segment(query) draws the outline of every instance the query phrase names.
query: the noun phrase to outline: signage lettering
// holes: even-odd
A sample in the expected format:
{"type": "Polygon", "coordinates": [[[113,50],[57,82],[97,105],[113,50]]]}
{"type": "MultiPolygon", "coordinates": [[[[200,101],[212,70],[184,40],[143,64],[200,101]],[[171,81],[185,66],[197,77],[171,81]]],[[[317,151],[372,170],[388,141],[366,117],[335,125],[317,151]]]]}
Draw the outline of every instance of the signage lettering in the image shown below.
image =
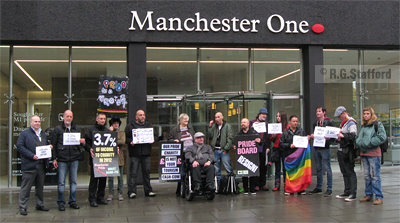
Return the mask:
{"type": "MultiPolygon", "coordinates": [[[[137,11],[131,11],[132,16],[129,30],[134,31],[138,29],[148,31],[167,31],[171,32],[173,31],[180,32],[184,31],[189,32],[230,32],[257,33],[258,29],[257,27],[261,21],[257,19],[245,19],[247,18],[239,19],[235,17],[230,19],[226,18],[219,19],[217,18],[208,19],[200,16],[200,12],[194,13],[194,17],[185,19],[177,18],[169,18],[161,17],[153,18],[154,12],[152,11],[147,11],[145,17],[140,17],[137,11]]],[[[273,33],[279,33],[283,32],[291,34],[302,33],[309,33],[309,23],[303,20],[299,22],[292,20],[285,20],[280,14],[273,14],[266,19],[266,29],[273,33]]],[[[312,28],[313,32],[318,34],[324,31],[324,28],[322,24],[315,24],[312,28]]]]}

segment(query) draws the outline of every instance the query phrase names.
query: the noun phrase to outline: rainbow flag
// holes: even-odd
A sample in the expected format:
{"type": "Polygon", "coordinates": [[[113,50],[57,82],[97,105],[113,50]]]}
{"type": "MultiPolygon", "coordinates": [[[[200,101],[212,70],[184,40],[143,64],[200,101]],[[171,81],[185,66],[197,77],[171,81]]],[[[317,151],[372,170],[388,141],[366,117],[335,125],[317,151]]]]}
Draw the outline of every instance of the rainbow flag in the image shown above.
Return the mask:
{"type": "Polygon", "coordinates": [[[286,157],[284,163],[286,171],[285,192],[292,193],[304,191],[311,183],[312,174],[311,171],[311,152],[310,145],[306,148],[299,148],[293,153],[286,157]]]}

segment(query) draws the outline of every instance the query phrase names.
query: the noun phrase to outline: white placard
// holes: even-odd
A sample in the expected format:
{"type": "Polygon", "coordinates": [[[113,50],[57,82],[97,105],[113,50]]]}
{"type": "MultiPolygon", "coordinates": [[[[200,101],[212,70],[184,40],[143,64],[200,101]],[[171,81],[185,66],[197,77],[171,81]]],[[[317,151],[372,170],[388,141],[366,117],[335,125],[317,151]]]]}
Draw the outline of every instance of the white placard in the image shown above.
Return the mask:
{"type": "Polygon", "coordinates": [[[52,153],[51,150],[50,145],[45,145],[47,146],[40,146],[36,147],[36,155],[38,158],[39,159],[43,159],[50,158],[52,157],[52,153]]]}
{"type": "Polygon", "coordinates": [[[282,134],[282,124],[280,123],[269,123],[268,126],[268,134],[282,134]]]}
{"type": "Polygon", "coordinates": [[[80,145],[80,141],[81,135],[80,133],[63,133],[63,145],[80,145]]]}
{"type": "Polygon", "coordinates": [[[153,143],[154,141],[154,137],[153,128],[139,128],[137,129],[132,129],[132,140],[134,144],[140,144],[153,143]]]}
{"type": "Polygon", "coordinates": [[[252,128],[253,126],[253,129],[259,133],[265,133],[266,131],[266,127],[265,122],[259,122],[257,123],[253,123],[252,128]]]}
{"type": "Polygon", "coordinates": [[[322,136],[315,136],[314,134],[313,146],[316,147],[325,147],[326,141],[325,137],[324,136],[320,137],[322,136]]]}
{"type": "Polygon", "coordinates": [[[339,137],[336,135],[340,132],[340,128],[328,126],[326,128],[326,133],[325,137],[329,138],[333,138],[337,139],[339,137]]]}
{"type": "Polygon", "coordinates": [[[307,148],[308,146],[308,140],[307,136],[299,136],[295,135],[293,138],[293,143],[296,148],[307,148]]]}
{"type": "Polygon", "coordinates": [[[321,127],[317,126],[316,128],[315,126],[314,133],[314,137],[325,137],[327,129],[325,127],[321,127]]]}

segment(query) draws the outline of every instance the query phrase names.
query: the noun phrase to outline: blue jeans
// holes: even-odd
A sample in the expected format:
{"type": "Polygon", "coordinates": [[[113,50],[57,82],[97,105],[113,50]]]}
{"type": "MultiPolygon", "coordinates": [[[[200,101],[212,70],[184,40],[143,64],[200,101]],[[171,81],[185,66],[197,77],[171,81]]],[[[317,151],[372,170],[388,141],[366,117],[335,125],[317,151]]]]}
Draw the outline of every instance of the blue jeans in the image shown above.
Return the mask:
{"type": "Polygon", "coordinates": [[[221,150],[215,150],[214,152],[215,158],[214,156],[215,162],[215,172],[217,177],[218,183],[218,185],[221,179],[221,160],[228,174],[232,172],[232,167],[230,163],[230,158],[229,153],[226,153],[226,154],[221,150]]]}
{"type": "Polygon", "coordinates": [[[381,184],[380,170],[381,164],[381,157],[380,157],[361,156],[364,169],[365,187],[365,193],[367,197],[373,198],[373,194],[375,194],[377,200],[378,199],[383,199],[382,189],[381,184]]]}
{"type": "Polygon", "coordinates": [[[77,173],[79,162],[77,159],[76,161],[68,162],[58,162],[58,196],[57,203],[60,204],[65,204],[64,194],[65,190],[65,179],[68,172],[69,172],[69,179],[70,189],[69,204],[74,203],[76,203],[76,197],[77,177],[77,173]]]}
{"type": "MultiPolygon", "coordinates": [[[[123,181],[123,167],[125,166],[119,166],[120,177],[119,175],[118,178],[118,193],[122,195],[123,193],[123,186],[124,188],[123,181]]],[[[114,194],[114,177],[108,177],[108,180],[109,194],[112,195],[114,194]]]]}
{"type": "Polygon", "coordinates": [[[315,149],[314,152],[314,156],[316,164],[317,176],[317,184],[316,188],[321,189],[322,189],[323,179],[323,175],[326,170],[327,174],[327,190],[332,190],[332,172],[330,162],[330,150],[328,149],[315,149]]]}

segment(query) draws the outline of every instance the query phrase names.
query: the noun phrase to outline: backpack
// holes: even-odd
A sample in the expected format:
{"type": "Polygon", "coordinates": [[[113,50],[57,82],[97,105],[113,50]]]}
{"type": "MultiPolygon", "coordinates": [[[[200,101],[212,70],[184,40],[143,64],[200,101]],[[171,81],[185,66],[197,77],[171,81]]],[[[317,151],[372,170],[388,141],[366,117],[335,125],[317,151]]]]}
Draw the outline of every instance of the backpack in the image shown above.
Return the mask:
{"type": "MultiPolygon", "coordinates": [[[[386,137],[386,140],[380,145],[379,146],[381,149],[382,153],[387,152],[389,146],[388,143],[388,137],[386,137]]],[[[374,128],[376,133],[378,133],[378,122],[374,122],[374,128]]]]}
{"type": "Polygon", "coordinates": [[[230,173],[230,174],[222,176],[218,190],[218,193],[221,194],[238,194],[239,192],[238,183],[236,179],[235,180],[235,175],[234,173],[230,173]]]}

